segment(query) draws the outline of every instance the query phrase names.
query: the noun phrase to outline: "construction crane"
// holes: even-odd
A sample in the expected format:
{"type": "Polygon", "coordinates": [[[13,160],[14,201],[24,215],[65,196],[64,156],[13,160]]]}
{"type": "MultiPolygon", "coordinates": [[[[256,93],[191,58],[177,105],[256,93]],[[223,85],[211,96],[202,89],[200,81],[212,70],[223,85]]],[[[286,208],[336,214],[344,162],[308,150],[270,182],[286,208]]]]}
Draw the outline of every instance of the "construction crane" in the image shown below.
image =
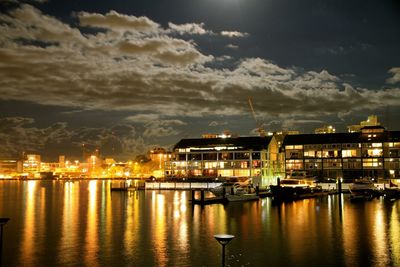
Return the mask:
{"type": "Polygon", "coordinates": [[[260,136],[265,136],[265,131],[262,126],[262,125],[257,119],[254,109],[251,97],[249,97],[248,100],[249,104],[252,114],[253,117],[255,121],[257,126],[257,130],[260,136]]]}

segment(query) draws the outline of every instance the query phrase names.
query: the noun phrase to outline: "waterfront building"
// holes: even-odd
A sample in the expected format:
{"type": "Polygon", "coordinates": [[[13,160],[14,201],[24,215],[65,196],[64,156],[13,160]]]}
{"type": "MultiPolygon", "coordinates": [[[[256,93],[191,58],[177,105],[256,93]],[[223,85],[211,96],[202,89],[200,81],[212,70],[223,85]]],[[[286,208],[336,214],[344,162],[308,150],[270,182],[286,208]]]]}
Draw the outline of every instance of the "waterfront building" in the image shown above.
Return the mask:
{"type": "Polygon", "coordinates": [[[279,159],[279,148],[277,140],[273,136],[259,137],[208,137],[207,138],[187,139],[182,139],[174,146],[171,159],[165,162],[165,178],[177,177],[186,178],[186,177],[211,178],[251,178],[259,184],[271,184],[272,178],[283,173],[279,159]]]}
{"type": "Polygon", "coordinates": [[[60,168],[60,163],[56,162],[41,162],[40,165],[40,171],[43,172],[54,172],[58,169],[60,168]]]}
{"type": "Polygon", "coordinates": [[[22,162],[17,159],[11,158],[4,158],[0,159],[0,178],[9,178],[17,176],[19,172],[22,172],[22,162]]]}
{"type": "Polygon", "coordinates": [[[23,172],[26,173],[34,175],[38,174],[41,170],[41,156],[37,154],[28,154],[23,162],[23,172]]]}
{"type": "Polygon", "coordinates": [[[369,177],[377,179],[382,179],[393,178],[400,179],[400,131],[386,131],[384,127],[380,126],[365,126],[359,132],[349,133],[339,133],[323,134],[319,135],[313,134],[287,135],[284,140],[283,145],[283,151],[285,159],[285,171],[287,176],[294,171],[306,172],[310,176],[316,176],[322,178],[329,178],[349,180],[362,177],[369,177]]]}
{"type": "Polygon", "coordinates": [[[348,128],[348,132],[352,133],[355,132],[360,132],[363,127],[370,126],[380,126],[380,124],[378,121],[378,117],[375,115],[369,115],[366,121],[361,121],[360,124],[356,125],[351,125],[346,128],[348,128]]]}

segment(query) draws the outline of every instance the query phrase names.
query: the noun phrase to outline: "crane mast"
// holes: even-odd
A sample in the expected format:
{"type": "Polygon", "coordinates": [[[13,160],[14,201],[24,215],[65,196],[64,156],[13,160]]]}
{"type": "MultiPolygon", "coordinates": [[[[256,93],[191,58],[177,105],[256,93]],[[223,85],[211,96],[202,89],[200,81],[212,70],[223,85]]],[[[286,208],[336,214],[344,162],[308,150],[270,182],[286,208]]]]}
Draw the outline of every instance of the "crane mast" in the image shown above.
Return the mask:
{"type": "Polygon", "coordinates": [[[257,131],[258,131],[260,136],[265,136],[265,131],[262,127],[261,123],[257,120],[256,114],[254,109],[251,97],[249,97],[248,100],[249,104],[252,114],[253,117],[256,123],[257,127],[257,131]]]}

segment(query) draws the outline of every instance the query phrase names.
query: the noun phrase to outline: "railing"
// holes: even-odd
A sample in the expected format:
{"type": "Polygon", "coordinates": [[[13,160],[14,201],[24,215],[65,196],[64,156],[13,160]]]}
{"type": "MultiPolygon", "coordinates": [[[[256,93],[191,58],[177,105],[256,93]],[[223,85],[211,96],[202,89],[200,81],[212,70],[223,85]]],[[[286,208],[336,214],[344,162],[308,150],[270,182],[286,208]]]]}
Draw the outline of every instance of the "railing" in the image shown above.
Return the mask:
{"type": "Polygon", "coordinates": [[[145,189],[159,189],[180,190],[201,189],[209,189],[213,188],[222,184],[222,183],[219,182],[217,183],[187,182],[146,182],[145,185],[145,189]]]}

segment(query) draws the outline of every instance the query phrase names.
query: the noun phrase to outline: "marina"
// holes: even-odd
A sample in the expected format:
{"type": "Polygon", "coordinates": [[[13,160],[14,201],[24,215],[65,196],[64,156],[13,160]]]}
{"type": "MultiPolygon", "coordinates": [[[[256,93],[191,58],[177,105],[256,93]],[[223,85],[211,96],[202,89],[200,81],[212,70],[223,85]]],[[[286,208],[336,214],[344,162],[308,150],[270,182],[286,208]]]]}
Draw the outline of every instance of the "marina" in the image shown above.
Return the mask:
{"type": "Polygon", "coordinates": [[[111,181],[103,180],[77,181],[73,183],[62,181],[4,181],[0,182],[0,214],[11,219],[4,228],[4,255],[14,255],[3,257],[4,266],[73,266],[82,265],[125,266],[133,264],[139,266],[218,266],[221,260],[220,245],[214,239],[214,234],[227,233],[235,236],[227,248],[226,263],[232,266],[309,266],[311,260],[315,266],[400,266],[400,240],[396,229],[400,229],[400,201],[387,201],[383,198],[362,202],[351,202],[347,193],[279,203],[273,203],[271,196],[252,201],[207,205],[190,205],[191,190],[137,190],[131,194],[110,192],[111,181]]]}
{"type": "Polygon", "coordinates": [[[400,266],[400,79],[400,0],[378,1],[374,0],[336,1],[317,0],[291,1],[240,0],[198,1],[94,1],[0,0],[0,267],[128,266],[149,267],[307,267],[400,266]]]}

